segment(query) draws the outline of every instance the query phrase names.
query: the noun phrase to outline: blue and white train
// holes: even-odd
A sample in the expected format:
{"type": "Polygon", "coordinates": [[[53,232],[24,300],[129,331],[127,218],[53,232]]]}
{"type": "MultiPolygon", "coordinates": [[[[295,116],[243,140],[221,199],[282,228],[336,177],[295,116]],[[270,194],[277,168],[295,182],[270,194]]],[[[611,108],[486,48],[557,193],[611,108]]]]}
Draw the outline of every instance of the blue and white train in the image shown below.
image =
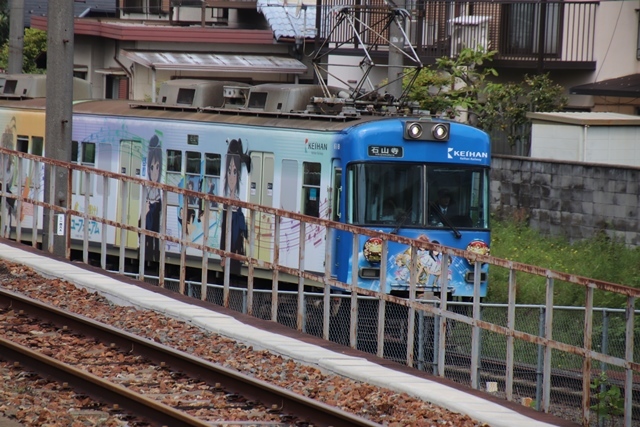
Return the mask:
{"type": "MultiPolygon", "coordinates": [[[[72,160],[81,164],[226,197],[415,238],[425,238],[445,246],[488,253],[490,244],[489,203],[490,140],[484,131],[459,123],[402,114],[384,114],[369,105],[352,103],[338,91],[311,85],[258,85],[185,79],[166,82],[160,89],[157,103],[132,104],[124,100],[90,100],[74,103],[72,160]],[[446,212],[437,207],[438,199],[448,199],[446,212]]],[[[324,274],[325,252],[331,252],[331,275],[338,280],[351,284],[353,262],[358,262],[358,287],[374,290],[380,289],[380,253],[378,241],[362,236],[358,253],[353,254],[351,235],[340,230],[329,234],[320,226],[306,227],[305,269],[324,274]]],[[[12,101],[0,105],[0,129],[4,129],[2,141],[5,147],[46,156],[44,100],[12,101]]],[[[166,234],[179,237],[183,232],[181,218],[188,218],[187,233],[191,241],[219,248],[224,236],[223,206],[210,205],[208,242],[203,242],[203,204],[201,199],[188,200],[171,192],[166,201],[166,234]]],[[[448,266],[440,266],[440,254],[426,250],[418,255],[418,289],[438,292],[443,275],[447,273],[449,290],[453,297],[473,296],[473,267],[462,257],[452,257],[448,266]]],[[[73,179],[73,205],[76,210],[84,210],[84,193],[89,190],[91,213],[123,221],[119,188],[109,188],[111,204],[103,205],[102,187],[93,182],[89,189],[80,174],[73,179]]],[[[161,192],[149,188],[131,192],[127,219],[136,226],[144,214],[147,229],[159,231],[161,192]]],[[[409,286],[409,257],[406,246],[390,242],[384,291],[406,296],[409,286]]],[[[280,228],[279,263],[295,268],[298,264],[299,223],[284,218],[280,228]]],[[[146,248],[140,248],[139,235],[129,232],[124,242],[114,228],[109,226],[107,240],[113,254],[123,244],[132,256],[144,249],[147,262],[158,261],[158,242],[148,238],[146,248]]],[[[265,216],[255,222],[257,258],[271,261],[274,244],[273,217],[265,216]]],[[[43,185],[33,185],[34,171],[7,165],[7,191],[29,188],[41,194],[43,185]]],[[[233,214],[232,251],[242,253],[248,229],[241,209],[233,214]]],[[[165,241],[166,262],[179,262],[180,245],[165,241]]],[[[82,239],[84,231],[82,224],[72,224],[72,239],[82,239]]],[[[29,228],[33,220],[28,211],[14,220],[29,228]]],[[[91,240],[101,242],[102,227],[89,227],[91,240]]],[[[482,267],[481,296],[487,295],[486,267],[482,267]]],[[[190,248],[186,255],[196,258],[198,253],[190,248]]],[[[210,262],[210,269],[220,269],[220,263],[210,262]]],[[[247,272],[241,265],[237,273],[247,272]]]]}

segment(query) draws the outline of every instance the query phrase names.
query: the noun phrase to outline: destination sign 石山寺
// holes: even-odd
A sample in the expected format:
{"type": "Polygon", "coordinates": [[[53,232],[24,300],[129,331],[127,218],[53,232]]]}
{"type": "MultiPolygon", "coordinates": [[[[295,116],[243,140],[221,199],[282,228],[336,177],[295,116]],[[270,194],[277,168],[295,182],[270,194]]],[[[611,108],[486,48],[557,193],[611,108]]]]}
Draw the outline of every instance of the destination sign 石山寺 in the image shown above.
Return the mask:
{"type": "Polygon", "coordinates": [[[368,155],[372,157],[388,157],[399,158],[403,157],[403,147],[375,146],[368,146],[368,155]]]}

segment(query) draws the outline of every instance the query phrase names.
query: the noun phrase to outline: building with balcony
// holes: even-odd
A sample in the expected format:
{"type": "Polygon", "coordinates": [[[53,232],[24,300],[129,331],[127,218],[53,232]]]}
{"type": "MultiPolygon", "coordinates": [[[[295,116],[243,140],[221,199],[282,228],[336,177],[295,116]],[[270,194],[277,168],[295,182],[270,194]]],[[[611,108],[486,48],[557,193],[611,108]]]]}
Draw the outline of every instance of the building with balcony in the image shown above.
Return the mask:
{"type": "MultiPolygon", "coordinates": [[[[640,105],[640,42],[636,1],[563,1],[549,0],[527,1],[440,1],[405,0],[405,8],[390,8],[386,2],[375,0],[364,4],[358,0],[323,0],[320,5],[310,0],[88,0],[76,4],[75,35],[75,72],[92,82],[95,94],[109,98],[122,97],[153,100],[159,83],[165,80],[186,77],[221,79],[249,82],[310,82],[319,76],[331,84],[350,86],[364,79],[373,87],[389,77],[390,51],[396,52],[392,45],[400,46],[401,66],[432,65],[439,56],[456,56],[465,47],[478,47],[496,51],[493,64],[501,81],[520,81],[524,74],[549,72],[553,80],[566,88],[570,109],[586,111],[607,111],[636,114],[640,105]]],[[[32,27],[47,30],[46,0],[25,0],[27,20],[32,27]]]]}

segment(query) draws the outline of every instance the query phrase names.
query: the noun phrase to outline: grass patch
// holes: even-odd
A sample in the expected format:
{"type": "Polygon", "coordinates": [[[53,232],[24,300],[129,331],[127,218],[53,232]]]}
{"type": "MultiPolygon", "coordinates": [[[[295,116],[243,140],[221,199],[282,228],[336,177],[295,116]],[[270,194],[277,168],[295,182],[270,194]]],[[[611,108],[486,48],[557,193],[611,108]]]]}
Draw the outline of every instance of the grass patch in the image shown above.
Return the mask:
{"type": "MultiPolygon", "coordinates": [[[[627,247],[623,243],[614,241],[603,235],[571,244],[564,238],[544,236],[524,224],[513,221],[494,221],[492,225],[492,235],[491,254],[496,257],[567,273],[634,287],[640,287],[640,249],[627,247]]],[[[517,280],[517,304],[539,304],[544,301],[546,286],[545,278],[531,275],[518,275],[517,280]]],[[[487,301],[498,303],[507,303],[508,270],[492,266],[489,270],[489,287],[487,301]]],[[[584,304],[585,293],[583,288],[578,286],[566,286],[554,296],[554,305],[580,306],[584,304]]],[[[594,296],[594,306],[599,307],[624,308],[626,303],[626,297],[607,292],[596,292],[594,296]]]]}

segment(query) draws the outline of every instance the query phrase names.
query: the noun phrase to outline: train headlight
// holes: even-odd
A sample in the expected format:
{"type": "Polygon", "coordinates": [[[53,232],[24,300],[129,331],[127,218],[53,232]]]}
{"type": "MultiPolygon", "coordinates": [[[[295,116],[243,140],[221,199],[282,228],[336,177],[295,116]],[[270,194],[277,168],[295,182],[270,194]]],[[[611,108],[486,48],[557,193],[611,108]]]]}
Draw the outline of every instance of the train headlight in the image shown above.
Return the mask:
{"type": "Polygon", "coordinates": [[[422,125],[419,123],[412,123],[408,125],[407,129],[407,133],[410,138],[417,139],[421,137],[423,132],[422,125]]]}
{"type": "Polygon", "coordinates": [[[442,123],[438,123],[432,128],[432,132],[433,136],[436,140],[440,141],[448,139],[449,133],[449,128],[442,123]]]}
{"type": "Polygon", "coordinates": [[[435,141],[444,142],[448,141],[450,132],[450,124],[445,122],[434,122],[426,120],[420,120],[418,121],[409,121],[405,123],[404,130],[404,138],[408,140],[425,141],[435,141]]]}

